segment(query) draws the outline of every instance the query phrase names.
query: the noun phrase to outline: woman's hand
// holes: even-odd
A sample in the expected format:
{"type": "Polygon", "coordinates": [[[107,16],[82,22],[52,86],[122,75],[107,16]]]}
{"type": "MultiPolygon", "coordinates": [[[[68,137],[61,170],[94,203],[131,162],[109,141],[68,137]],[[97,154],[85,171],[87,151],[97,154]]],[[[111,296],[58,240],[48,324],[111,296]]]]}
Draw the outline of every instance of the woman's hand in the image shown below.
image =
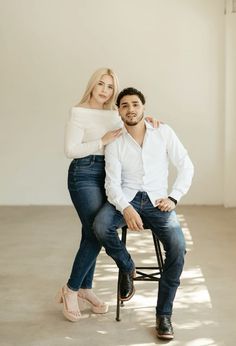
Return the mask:
{"type": "Polygon", "coordinates": [[[112,142],[121,135],[122,131],[122,128],[119,128],[119,129],[111,131],[108,131],[101,139],[103,145],[106,145],[112,142]]]}
{"type": "Polygon", "coordinates": [[[147,122],[151,124],[154,128],[158,128],[161,122],[156,119],[155,118],[150,116],[146,116],[145,119],[147,122]]]}

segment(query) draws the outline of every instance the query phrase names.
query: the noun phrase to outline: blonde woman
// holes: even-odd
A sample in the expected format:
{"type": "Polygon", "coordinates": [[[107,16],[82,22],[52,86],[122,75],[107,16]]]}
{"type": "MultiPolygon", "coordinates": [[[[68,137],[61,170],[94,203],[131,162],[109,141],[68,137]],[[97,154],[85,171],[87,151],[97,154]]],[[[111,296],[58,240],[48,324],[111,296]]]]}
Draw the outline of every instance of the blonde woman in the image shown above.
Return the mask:
{"type": "MultiPolygon", "coordinates": [[[[69,320],[74,322],[79,320],[81,315],[80,308],[86,304],[89,305],[94,313],[106,313],[108,310],[108,305],[99,299],[92,290],[92,285],[96,259],[102,247],[93,233],[92,225],[95,217],[106,201],[106,197],[104,187],[105,173],[104,162],[104,146],[113,141],[120,136],[121,132],[122,123],[116,109],[115,103],[118,92],[118,80],[115,72],[108,68],[100,68],[91,76],[84,94],[81,100],[77,106],[72,107],[69,119],[66,126],[65,137],[65,152],[68,158],[73,159],[70,165],[68,175],[68,187],[72,201],[82,224],[82,235],[79,249],[75,257],[70,277],[66,285],[61,288],[58,297],[58,301],[63,304],[63,314],[69,320]]],[[[157,126],[157,122],[151,118],[149,120],[157,126]]]]}

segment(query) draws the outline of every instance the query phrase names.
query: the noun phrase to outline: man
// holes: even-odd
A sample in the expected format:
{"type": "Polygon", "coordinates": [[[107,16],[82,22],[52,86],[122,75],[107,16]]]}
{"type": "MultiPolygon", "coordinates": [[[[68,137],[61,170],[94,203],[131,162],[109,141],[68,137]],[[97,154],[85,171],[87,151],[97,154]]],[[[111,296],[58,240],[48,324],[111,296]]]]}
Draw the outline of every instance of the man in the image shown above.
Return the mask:
{"type": "Polygon", "coordinates": [[[156,322],[157,336],[162,339],[173,339],[174,335],[171,319],[174,298],[179,284],[184,263],[185,247],[185,240],[174,210],[178,201],[188,190],[191,184],[193,173],[193,166],[185,149],[174,132],[169,126],[162,124],[156,129],[144,121],[144,112],[145,98],[141,92],[133,88],[126,88],[118,95],[117,102],[119,113],[124,123],[123,133],[117,140],[106,146],[105,152],[106,172],[106,178],[105,185],[108,201],[96,217],[94,224],[94,230],[97,237],[105,249],[107,254],[113,258],[121,271],[121,281],[120,298],[125,301],[129,300],[134,294],[133,278],[135,274],[135,267],[130,255],[118,236],[117,229],[126,224],[130,230],[139,231],[146,228],[151,229],[162,243],[166,254],[163,270],[159,284],[158,296],[156,310],[156,322]],[[170,159],[177,169],[177,177],[169,196],[167,192],[168,184],[168,165],[170,159]]]}

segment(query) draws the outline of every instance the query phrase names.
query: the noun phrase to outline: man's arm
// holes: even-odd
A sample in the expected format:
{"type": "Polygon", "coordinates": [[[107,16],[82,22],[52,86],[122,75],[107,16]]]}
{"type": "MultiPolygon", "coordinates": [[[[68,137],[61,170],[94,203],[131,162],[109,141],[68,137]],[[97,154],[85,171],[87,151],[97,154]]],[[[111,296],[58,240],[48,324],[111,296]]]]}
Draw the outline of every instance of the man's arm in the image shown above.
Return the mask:
{"type": "Polygon", "coordinates": [[[194,171],[194,168],[192,163],[185,148],[178,138],[174,131],[170,127],[166,125],[165,129],[167,137],[167,149],[168,155],[170,159],[173,164],[177,169],[177,176],[171,191],[169,195],[171,197],[178,202],[184,194],[186,194],[189,189],[191,185],[192,180],[194,171]]]}
{"type": "Polygon", "coordinates": [[[122,174],[122,166],[119,157],[118,142],[116,141],[106,146],[105,151],[105,167],[106,171],[105,186],[106,192],[108,199],[108,201],[116,207],[116,209],[122,213],[129,229],[138,231],[143,229],[143,224],[140,216],[139,215],[129,202],[123,193],[122,188],[122,182],[121,178],[122,174]]]}
{"type": "Polygon", "coordinates": [[[109,144],[105,147],[105,168],[106,172],[105,183],[105,188],[108,199],[109,202],[115,206],[117,210],[123,213],[123,209],[130,205],[123,193],[121,186],[122,186],[121,177],[122,170],[121,163],[119,159],[119,150],[117,141],[109,144]]]}

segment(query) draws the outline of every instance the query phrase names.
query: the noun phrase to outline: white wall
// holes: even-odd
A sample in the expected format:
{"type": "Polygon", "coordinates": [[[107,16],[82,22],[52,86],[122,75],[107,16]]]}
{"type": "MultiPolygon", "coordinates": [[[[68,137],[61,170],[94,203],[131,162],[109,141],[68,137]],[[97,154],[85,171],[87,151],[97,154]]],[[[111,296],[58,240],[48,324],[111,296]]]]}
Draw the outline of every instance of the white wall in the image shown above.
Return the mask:
{"type": "Polygon", "coordinates": [[[224,183],[225,190],[224,191],[224,202],[225,206],[236,206],[236,181],[235,177],[236,169],[236,141],[235,137],[236,127],[236,13],[232,13],[230,4],[228,1],[228,9],[226,19],[226,41],[225,50],[226,54],[225,65],[225,112],[225,159],[224,164],[225,168],[224,183]]]}
{"type": "MultiPolygon", "coordinates": [[[[68,161],[63,155],[63,131],[69,108],[79,99],[92,72],[97,68],[103,66],[110,66],[116,70],[120,78],[121,87],[132,86],[140,88],[147,97],[147,112],[157,117],[172,126],[188,149],[196,170],[194,181],[189,194],[183,198],[183,204],[221,204],[225,202],[224,165],[224,100],[224,81],[225,21],[223,0],[122,0],[118,1],[110,0],[91,1],[81,0],[11,0],[0,2],[1,49],[0,108],[1,123],[0,138],[1,175],[0,180],[0,204],[14,205],[19,204],[70,204],[66,185],[68,161]]],[[[232,203],[236,204],[235,195],[232,203]]]]}

